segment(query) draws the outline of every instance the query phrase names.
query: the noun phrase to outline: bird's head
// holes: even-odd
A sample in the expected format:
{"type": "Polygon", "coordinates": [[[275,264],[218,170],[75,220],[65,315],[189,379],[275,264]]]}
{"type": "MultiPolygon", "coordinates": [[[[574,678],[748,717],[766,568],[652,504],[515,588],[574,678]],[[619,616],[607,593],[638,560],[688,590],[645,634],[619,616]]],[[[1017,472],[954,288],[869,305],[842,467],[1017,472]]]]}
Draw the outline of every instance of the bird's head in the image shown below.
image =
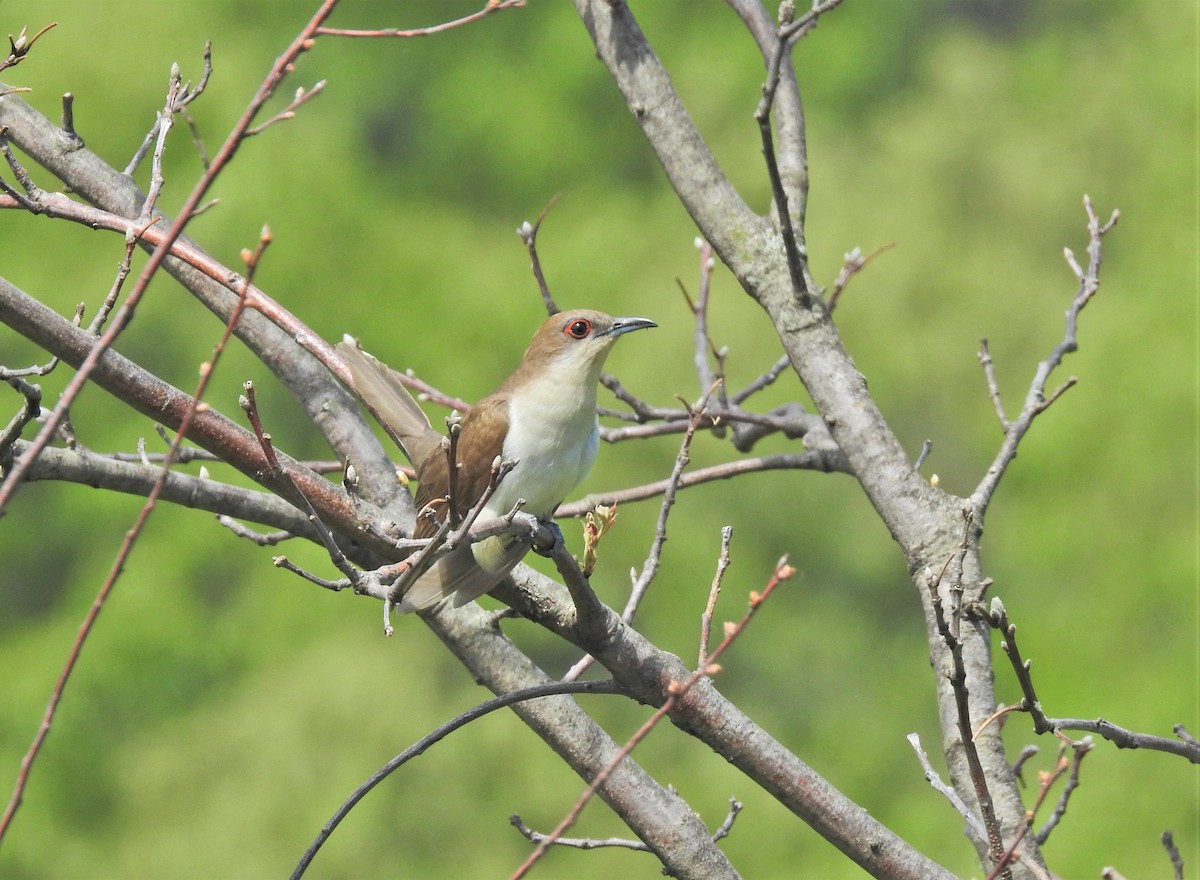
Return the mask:
{"type": "Polygon", "coordinates": [[[535,334],[524,356],[521,366],[513,378],[519,376],[523,379],[546,375],[560,377],[564,383],[595,383],[609,351],[620,336],[636,330],[657,327],[654,321],[639,317],[614,317],[596,310],[578,309],[560,312],[547,319],[535,334]]]}

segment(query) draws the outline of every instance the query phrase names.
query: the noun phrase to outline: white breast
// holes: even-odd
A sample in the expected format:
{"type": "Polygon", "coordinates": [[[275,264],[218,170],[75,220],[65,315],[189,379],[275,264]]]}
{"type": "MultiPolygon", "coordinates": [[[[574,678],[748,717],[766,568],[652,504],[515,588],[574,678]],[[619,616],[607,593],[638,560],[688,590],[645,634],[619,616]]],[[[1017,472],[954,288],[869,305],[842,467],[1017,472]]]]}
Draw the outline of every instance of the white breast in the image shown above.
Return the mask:
{"type": "Polygon", "coordinates": [[[510,402],[508,431],[503,448],[503,457],[518,460],[520,464],[502,481],[488,507],[498,514],[507,513],[519,497],[527,500],[524,510],[541,518],[549,518],[562,500],[583,480],[591,469],[598,447],[598,425],[595,410],[595,382],[573,383],[560,376],[555,380],[545,379],[526,386],[510,402]]]}

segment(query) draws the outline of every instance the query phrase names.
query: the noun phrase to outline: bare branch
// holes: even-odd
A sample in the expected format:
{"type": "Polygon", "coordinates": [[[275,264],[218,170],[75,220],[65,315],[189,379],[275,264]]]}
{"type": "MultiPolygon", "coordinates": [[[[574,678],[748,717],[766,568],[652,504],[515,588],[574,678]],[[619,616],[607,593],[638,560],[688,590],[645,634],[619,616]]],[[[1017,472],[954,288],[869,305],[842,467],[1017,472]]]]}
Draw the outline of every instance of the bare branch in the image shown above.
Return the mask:
{"type": "Polygon", "coordinates": [[[282,110],[262,123],[246,130],[245,137],[251,137],[256,136],[274,124],[293,119],[295,115],[296,110],[321,93],[326,85],[326,81],[322,80],[314,84],[310,89],[306,90],[302,87],[297,88],[290,103],[282,110]]]}
{"type": "MultiPolygon", "coordinates": [[[[848,465],[840,452],[815,450],[802,453],[790,453],[735,460],[682,474],[676,488],[683,489],[717,480],[730,479],[747,473],[786,469],[849,473],[848,465]]],[[[651,498],[663,494],[670,483],[665,479],[636,487],[590,494],[583,499],[560,506],[554,515],[558,518],[579,517],[599,504],[624,503],[651,498]]]]}
{"type": "Polygon", "coordinates": [[[725,573],[731,563],[730,552],[730,547],[733,531],[732,526],[727,525],[722,528],[722,536],[721,549],[713,579],[710,588],[709,598],[704,612],[701,617],[701,628],[699,644],[699,655],[698,662],[702,663],[708,655],[712,621],[725,573]]]}
{"type": "Polygon", "coordinates": [[[1121,748],[1157,750],[1179,755],[1196,764],[1200,764],[1200,744],[1177,725],[1175,732],[1181,738],[1177,741],[1153,735],[1136,733],[1115,725],[1103,718],[1091,720],[1067,718],[1053,718],[1046,716],[1038,699],[1030,672],[1032,660],[1023,660],[1016,641],[1016,626],[1010,623],[1003,604],[998,597],[993,597],[990,609],[982,612],[982,618],[1002,635],[1001,647],[1008,659],[1024,694],[1020,709],[1030,714],[1034,730],[1038,735],[1049,732],[1071,745],[1075,743],[1063,731],[1080,731],[1099,735],[1121,748]]]}
{"type": "Polygon", "coordinates": [[[1184,865],[1181,854],[1175,844],[1172,832],[1168,830],[1163,832],[1161,839],[1163,846],[1167,853],[1172,865],[1175,880],[1183,880],[1184,876],[1184,865]]]}
{"type": "MultiPolygon", "coordinates": [[[[684,469],[690,461],[689,451],[696,428],[703,417],[705,404],[716,388],[714,384],[693,407],[693,414],[676,458],[671,475],[666,481],[654,536],[647,558],[633,584],[621,618],[627,624],[631,623],[640,604],[659,570],[661,551],[667,539],[667,522],[684,469]]],[[[574,680],[590,666],[592,659],[589,654],[577,662],[567,673],[563,680],[574,680]]]]}
{"type": "Polygon", "coordinates": [[[730,397],[730,404],[738,406],[755,393],[773,384],[790,365],[790,361],[787,355],[783,355],[766,371],[741,390],[730,397]]]}
{"type": "Polygon", "coordinates": [[[852,277],[862,270],[880,254],[896,246],[893,242],[881,246],[864,258],[859,247],[853,248],[849,253],[845,254],[843,266],[833,285],[827,301],[827,307],[830,312],[834,311],[839,299],[852,277]]]}
{"type": "MultiPolygon", "coordinates": [[[[619,848],[642,852],[651,852],[651,847],[640,841],[617,838],[600,839],[586,838],[570,838],[560,837],[551,843],[556,846],[588,850],[602,848],[619,848]]],[[[737,817],[743,808],[742,804],[734,798],[729,798],[730,807],[725,819],[720,827],[712,833],[712,840],[716,842],[728,836],[737,817]]],[[[509,820],[519,833],[535,845],[548,840],[548,835],[537,832],[527,826],[519,815],[512,815],[509,820]]]]}
{"type": "Polygon", "coordinates": [[[1099,289],[1099,273],[1102,260],[1102,238],[1115,226],[1120,214],[1114,210],[1107,222],[1101,223],[1089,197],[1085,195],[1083,202],[1088,221],[1087,226],[1089,237],[1087,270],[1080,267],[1070,250],[1066,250],[1067,261],[1079,283],[1077,292],[1066,312],[1063,338],[1038,366],[1029,388],[1020,414],[1011,422],[1007,420],[1000,402],[1000,396],[985,340],[981,345],[980,362],[984,369],[990,395],[1005,432],[1005,438],[994,460],[971,497],[972,502],[979,516],[985,511],[1005,471],[1017,454],[1018,446],[1036,418],[1077,381],[1073,377],[1047,397],[1046,388],[1049,377],[1067,355],[1078,350],[1078,320],[1080,312],[1091,300],[1099,289]]]}

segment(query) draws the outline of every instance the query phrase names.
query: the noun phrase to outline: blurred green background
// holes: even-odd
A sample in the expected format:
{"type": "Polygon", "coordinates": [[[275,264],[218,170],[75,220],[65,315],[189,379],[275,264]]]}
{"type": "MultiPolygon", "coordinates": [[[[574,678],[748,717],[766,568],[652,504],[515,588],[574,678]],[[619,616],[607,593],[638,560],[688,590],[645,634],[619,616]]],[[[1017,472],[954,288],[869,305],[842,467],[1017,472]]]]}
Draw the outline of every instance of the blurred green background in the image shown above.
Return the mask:
{"type": "MultiPolygon", "coordinates": [[[[1017,409],[1037,363],[1062,336],[1062,314],[1076,288],[1061,248],[1085,249],[1083,193],[1122,220],[1106,243],[1101,293],[1082,316],[1079,351],[1055,379],[1081,378],[1030,433],[990,512],[984,563],[1019,630],[1049,714],[1094,717],[1165,736],[1180,721],[1197,735],[1197,4],[1193,2],[861,2],[833,12],[795,52],[807,113],[812,184],[808,236],[815,276],[831,284],[847,250],[897,244],[851,283],[837,314],[848,347],[907,449],[935,444],[925,469],[953,493],[969,494],[1001,441],[975,354],[987,336],[1010,414],[1017,409]]],[[[700,393],[691,365],[691,324],[674,279],[696,289],[694,234],[567,3],[537,3],[440,36],[410,41],[320,39],[281,92],[328,79],[326,93],[246,145],[189,231],[230,267],[269,222],[275,238],[258,282],[328,339],[351,331],[380,356],[467,400],[487,394],[516,362],[542,310],[515,227],[563,192],[540,237],[541,258],[560,304],[651,316],[662,328],[623,343],[608,365],[634,393],[662,406],[700,393]]],[[[402,619],[392,640],[381,637],[378,605],[306,586],[203,514],[164,507],[156,512],[85,651],[0,858],[2,877],[283,877],[336,806],[366,776],[429,729],[486,696],[415,619],[402,619]]],[[[957,815],[924,782],[904,735],[917,730],[936,759],[938,739],[923,625],[903,561],[850,478],[785,471],[687,491],[677,500],[661,573],[637,623],[657,643],[691,659],[723,524],[736,530],[720,616],[734,618],[783,552],[799,569],[728,657],[718,685],[771,732],[897,833],[963,876],[980,876],[957,815]]],[[[0,33],[60,22],[6,79],[54,119],[62,92],[74,92],[76,126],[91,149],[123,168],[161,106],[171,62],[198,79],[204,40],[213,40],[214,76],[192,114],[211,154],[316,3],[291,0],[175,4],[3,1],[0,33]]],[[[368,796],[323,850],[309,876],[506,877],[529,849],[506,820],[514,812],[542,831],[554,825],[583,787],[514,717],[497,714],[452,737],[368,796]]],[[[7,794],[77,628],[142,501],[73,486],[27,485],[0,524],[0,790],[7,794]]],[[[1062,877],[1093,877],[1112,864],[1132,878],[1169,876],[1159,834],[1172,828],[1192,872],[1200,865],[1196,768],[1163,753],[1120,752],[1101,741],[1045,854],[1062,877]]],[[[763,73],[754,45],[722,2],[634,2],[633,7],[729,175],[759,211],[769,199],[752,113],[763,73]]],[[[863,876],[797,820],[703,747],[664,727],[636,755],[716,827],[731,795],[747,804],[724,848],[745,877],[863,876]]],[[[9,212],[0,217],[0,273],[64,313],[103,297],[123,248],[119,238],[9,212]]],[[[186,389],[220,333],[220,326],[163,276],[118,347],[186,389]]],[[[750,382],[778,356],[769,322],[721,270],[713,282],[712,337],[727,347],[730,387],[750,382]]],[[[223,361],[208,400],[233,414],[242,380],[253,377],[276,444],[299,457],[329,455],[294,403],[244,351],[223,361]]],[[[102,451],[162,448],[150,425],[92,389],[72,409],[80,442],[102,451]]],[[[609,603],[623,603],[628,569],[644,560],[658,504],[626,505],[593,582],[609,603]]],[[[678,447],[673,438],[604,448],[581,494],[665,477],[678,447]]],[[[333,25],[411,28],[473,12],[478,2],[347,2],[333,25]]],[[[660,876],[647,855],[559,850],[536,870],[539,877],[660,876]]],[[[183,125],[172,133],[163,208],[173,212],[202,169],[183,125]]],[[[575,659],[563,646],[519,621],[505,628],[554,675],[575,659]]],[[[647,715],[610,697],[586,703],[622,741],[647,715]]],[[[22,366],[39,353],[0,327],[0,364],[22,366]]],[[[575,831],[598,838],[623,830],[598,802],[575,831]]],[[[692,451],[697,467],[734,457],[727,443],[701,436],[692,451]]],[[[757,400],[763,408],[805,396],[790,374],[757,400]]],[[[1025,718],[1009,719],[1010,754],[1035,739],[1025,718]]],[[[1051,765],[1056,742],[1044,737],[1026,778],[1051,765]]],[[[316,550],[286,546],[289,557],[328,571],[316,550]]],[[[998,669],[1000,699],[1020,698],[1010,673],[998,669]]],[[[63,368],[43,382],[50,402],[69,377],[63,368]]],[[[793,448],[774,437],[756,452],[793,448]]]]}

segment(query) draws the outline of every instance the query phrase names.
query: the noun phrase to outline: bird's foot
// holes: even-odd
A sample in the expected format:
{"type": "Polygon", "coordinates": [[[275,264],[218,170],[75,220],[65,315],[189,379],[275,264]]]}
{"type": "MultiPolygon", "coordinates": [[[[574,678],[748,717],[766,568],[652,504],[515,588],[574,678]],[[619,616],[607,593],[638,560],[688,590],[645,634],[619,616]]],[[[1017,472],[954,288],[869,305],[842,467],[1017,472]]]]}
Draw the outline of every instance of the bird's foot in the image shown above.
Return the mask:
{"type": "Polygon", "coordinates": [[[538,537],[544,537],[544,533],[540,529],[532,544],[532,550],[539,555],[548,558],[552,556],[556,550],[564,544],[564,539],[560,528],[555,521],[541,521],[539,524],[552,534],[552,541],[548,544],[538,537]]]}

